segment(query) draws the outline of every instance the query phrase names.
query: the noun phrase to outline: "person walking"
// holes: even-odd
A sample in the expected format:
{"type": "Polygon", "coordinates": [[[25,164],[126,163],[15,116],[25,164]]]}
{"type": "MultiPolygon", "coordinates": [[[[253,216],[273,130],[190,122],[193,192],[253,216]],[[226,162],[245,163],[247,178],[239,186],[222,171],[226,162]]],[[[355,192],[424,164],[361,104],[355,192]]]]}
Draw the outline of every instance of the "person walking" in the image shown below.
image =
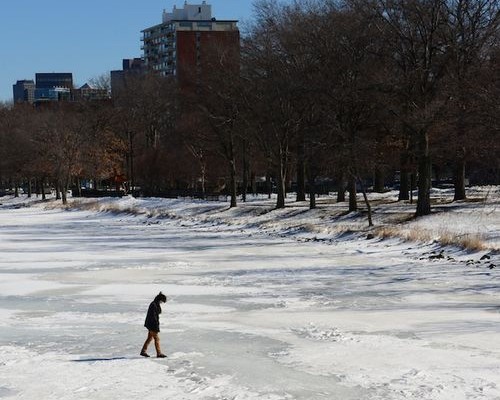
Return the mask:
{"type": "Polygon", "coordinates": [[[141,356],[146,357],[150,357],[147,352],[147,348],[153,339],[154,341],[156,352],[158,358],[164,358],[167,356],[161,352],[160,341],[159,335],[160,329],[159,315],[162,313],[161,304],[167,302],[167,298],[161,291],[154,299],[150,304],[148,309],[147,314],[144,325],[148,330],[148,335],[140,353],[141,356]]]}

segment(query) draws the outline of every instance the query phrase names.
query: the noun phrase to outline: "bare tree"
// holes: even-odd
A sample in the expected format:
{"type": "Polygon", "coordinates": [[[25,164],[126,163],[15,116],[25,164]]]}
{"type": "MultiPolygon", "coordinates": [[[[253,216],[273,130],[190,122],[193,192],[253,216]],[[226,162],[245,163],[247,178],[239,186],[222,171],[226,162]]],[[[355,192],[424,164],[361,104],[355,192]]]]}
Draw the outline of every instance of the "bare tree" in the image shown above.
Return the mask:
{"type": "Polygon", "coordinates": [[[82,148],[85,141],[85,122],[68,104],[57,104],[42,112],[38,128],[33,137],[38,149],[40,157],[46,157],[50,162],[52,169],[51,173],[56,189],[58,199],[60,193],[63,204],[67,203],[67,192],[69,188],[72,176],[78,173],[82,162],[82,148]]]}
{"type": "Polygon", "coordinates": [[[302,114],[299,108],[303,106],[304,102],[302,98],[303,90],[302,82],[296,80],[299,63],[297,59],[293,60],[292,44],[288,30],[291,25],[290,18],[294,16],[290,11],[282,8],[273,1],[261,1],[256,4],[257,20],[251,34],[244,44],[244,50],[245,74],[250,85],[253,98],[249,105],[251,111],[255,137],[262,153],[268,156],[277,180],[277,208],[285,208],[286,185],[290,168],[292,147],[300,130],[300,121],[302,114]]]}
{"type": "Polygon", "coordinates": [[[380,33],[387,41],[388,52],[396,77],[393,87],[398,96],[401,107],[394,107],[393,111],[415,144],[415,153],[418,164],[418,197],[416,215],[421,216],[431,213],[430,193],[431,183],[431,164],[429,142],[429,137],[443,108],[440,88],[448,63],[446,48],[447,44],[442,35],[447,23],[446,3],[441,0],[378,0],[367,4],[378,18],[376,23],[380,33]]]}
{"type": "Polygon", "coordinates": [[[466,161],[470,152],[481,139],[474,134],[481,123],[481,106],[477,100],[477,92],[481,90],[480,83],[481,76],[488,71],[487,65],[493,49],[498,46],[500,22],[500,4],[495,0],[450,0],[446,2],[448,23],[444,33],[450,61],[447,76],[447,96],[449,97],[450,123],[454,140],[447,140],[448,151],[454,153],[453,169],[455,192],[454,200],[462,200],[466,198],[465,189],[465,181],[466,161]]]}
{"type": "Polygon", "coordinates": [[[111,77],[109,71],[108,73],[104,73],[96,76],[90,79],[89,82],[91,86],[97,89],[104,90],[108,92],[106,93],[111,93],[111,77]]]}
{"type": "Polygon", "coordinates": [[[174,129],[175,118],[177,111],[177,92],[175,80],[151,74],[144,76],[130,76],[125,79],[125,85],[118,93],[114,101],[115,109],[115,120],[113,130],[120,133],[121,138],[127,143],[126,159],[128,180],[132,191],[136,185],[136,181],[139,177],[142,184],[146,185],[149,191],[158,189],[165,172],[166,154],[166,143],[174,129]]]}
{"type": "MultiPolygon", "coordinates": [[[[80,170],[75,171],[78,181],[83,177],[91,178],[95,181],[93,185],[97,188],[97,182],[102,179],[108,180],[117,178],[123,174],[124,159],[124,155],[126,151],[126,143],[114,129],[113,121],[114,115],[112,103],[107,102],[83,102],[75,106],[78,108],[78,116],[83,120],[84,126],[84,137],[81,150],[82,152],[80,170]]],[[[76,188],[80,189],[80,183],[79,181],[76,188]]]]}
{"type": "Polygon", "coordinates": [[[0,110],[0,156],[2,161],[0,163],[0,172],[12,182],[15,189],[15,195],[18,196],[20,187],[24,186],[29,196],[31,196],[31,189],[32,179],[34,175],[34,165],[36,161],[35,157],[33,156],[34,148],[31,137],[33,110],[30,106],[21,104],[14,107],[5,107],[0,110]]]}
{"type": "Polygon", "coordinates": [[[240,74],[240,56],[239,49],[221,40],[215,42],[210,48],[205,50],[201,56],[206,69],[202,76],[196,74],[194,78],[198,83],[195,87],[197,102],[205,116],[210,130],[205,130],[206,138],[212,137],[213,148],[226,163],[228,172],[229,180],[230,207],[237,207],[237,186],[238,166],[237,157],[241,142],[241,132],[244,125],[244,121],[241,110],[242,104],[243,89],[240,74]]]}

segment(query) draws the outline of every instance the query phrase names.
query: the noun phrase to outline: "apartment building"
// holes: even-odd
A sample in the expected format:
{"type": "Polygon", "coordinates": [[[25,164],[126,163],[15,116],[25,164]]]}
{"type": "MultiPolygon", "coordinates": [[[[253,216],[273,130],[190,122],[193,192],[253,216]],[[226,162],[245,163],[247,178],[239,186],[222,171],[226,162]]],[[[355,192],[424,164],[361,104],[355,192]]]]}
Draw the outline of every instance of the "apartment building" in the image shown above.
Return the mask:
{"type": "Polygon", "coordinates": [[[143,57],[145,65],[149,70],[154,71],[163,76],[176,76],[181,82],[204,68],[205,56],[212,46],[221,45],[239,49],[239,31],[236,20],[218,20],[212,16],[212,6],[205,1],[200,4],[189,4],[185,2],[183,8],[174,7],[172,12],[163,11],[162,23],[143,30],[142,35],[142,41],[143,57]]]}

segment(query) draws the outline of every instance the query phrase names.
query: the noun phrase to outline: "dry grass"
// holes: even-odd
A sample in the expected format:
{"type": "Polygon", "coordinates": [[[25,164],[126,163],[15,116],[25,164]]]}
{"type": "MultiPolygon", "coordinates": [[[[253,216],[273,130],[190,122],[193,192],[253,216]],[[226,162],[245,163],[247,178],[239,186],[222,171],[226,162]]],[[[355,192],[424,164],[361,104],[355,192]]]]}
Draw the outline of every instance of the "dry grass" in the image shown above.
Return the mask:
{"type": "Polygon", "coordinates": [[[486,249],[483,238],[479,235],[471,234],[465,234],[461,235],[451,234],[448,232],[446,233],[440,234],[439,241],[443,246],[450,245],[456,245],[462,248],[473,251],[478,251],[486,249]]]}
{"type": "Polygon", "coordinates": [[[76,200],[72,200],[68,202],[68,204],[64,205],[54,202],[44,207],[47,208],[60,208],[69,210],[74,209],[85,211],[100,212],[104,212],[117,214],[140,215],[150,215],[152,212],[131,206],[124,206],[114,203],[104,203],[97,200],[90,200],[82,201],[78,199],[76,200]]]}
{"type": "Polygon", "coordinates": [[[374,229],[373,234],[378,237],[382,239],[385,239],[399,237],[399,232],[396,232],[396,229],[392,227],[382,227],[374,229]]]}
{"type": "Polygon", "coordinates": [[[487,249],[482,236],[478,234],[458,234],[443,230],[437,233],[436,232],[420,229],[413,229],[394,226],[386,226],[375,230],[374,233],[377,237],[384,239],[391,238],[399,238],[406,241],[417,242],[424,242],[435,241],[444,246],[457,246],[470,251],[478,251],[487,249]]]}

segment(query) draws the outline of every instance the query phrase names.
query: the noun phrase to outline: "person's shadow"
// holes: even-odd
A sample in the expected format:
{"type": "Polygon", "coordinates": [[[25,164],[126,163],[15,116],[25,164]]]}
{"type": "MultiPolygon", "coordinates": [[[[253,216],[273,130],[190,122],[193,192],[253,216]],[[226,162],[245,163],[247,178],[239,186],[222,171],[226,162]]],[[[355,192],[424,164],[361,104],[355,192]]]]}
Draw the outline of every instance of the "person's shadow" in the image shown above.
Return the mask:
{"type": "Polygon", "coordinates": [[[72,360],[70,361],[77,362],[96,362],[111,361],[120,360],[135,359],[135,358],[139,359],[139,357],[111,357],[109,358],[94,358],[78,359],[72,360]]]}

